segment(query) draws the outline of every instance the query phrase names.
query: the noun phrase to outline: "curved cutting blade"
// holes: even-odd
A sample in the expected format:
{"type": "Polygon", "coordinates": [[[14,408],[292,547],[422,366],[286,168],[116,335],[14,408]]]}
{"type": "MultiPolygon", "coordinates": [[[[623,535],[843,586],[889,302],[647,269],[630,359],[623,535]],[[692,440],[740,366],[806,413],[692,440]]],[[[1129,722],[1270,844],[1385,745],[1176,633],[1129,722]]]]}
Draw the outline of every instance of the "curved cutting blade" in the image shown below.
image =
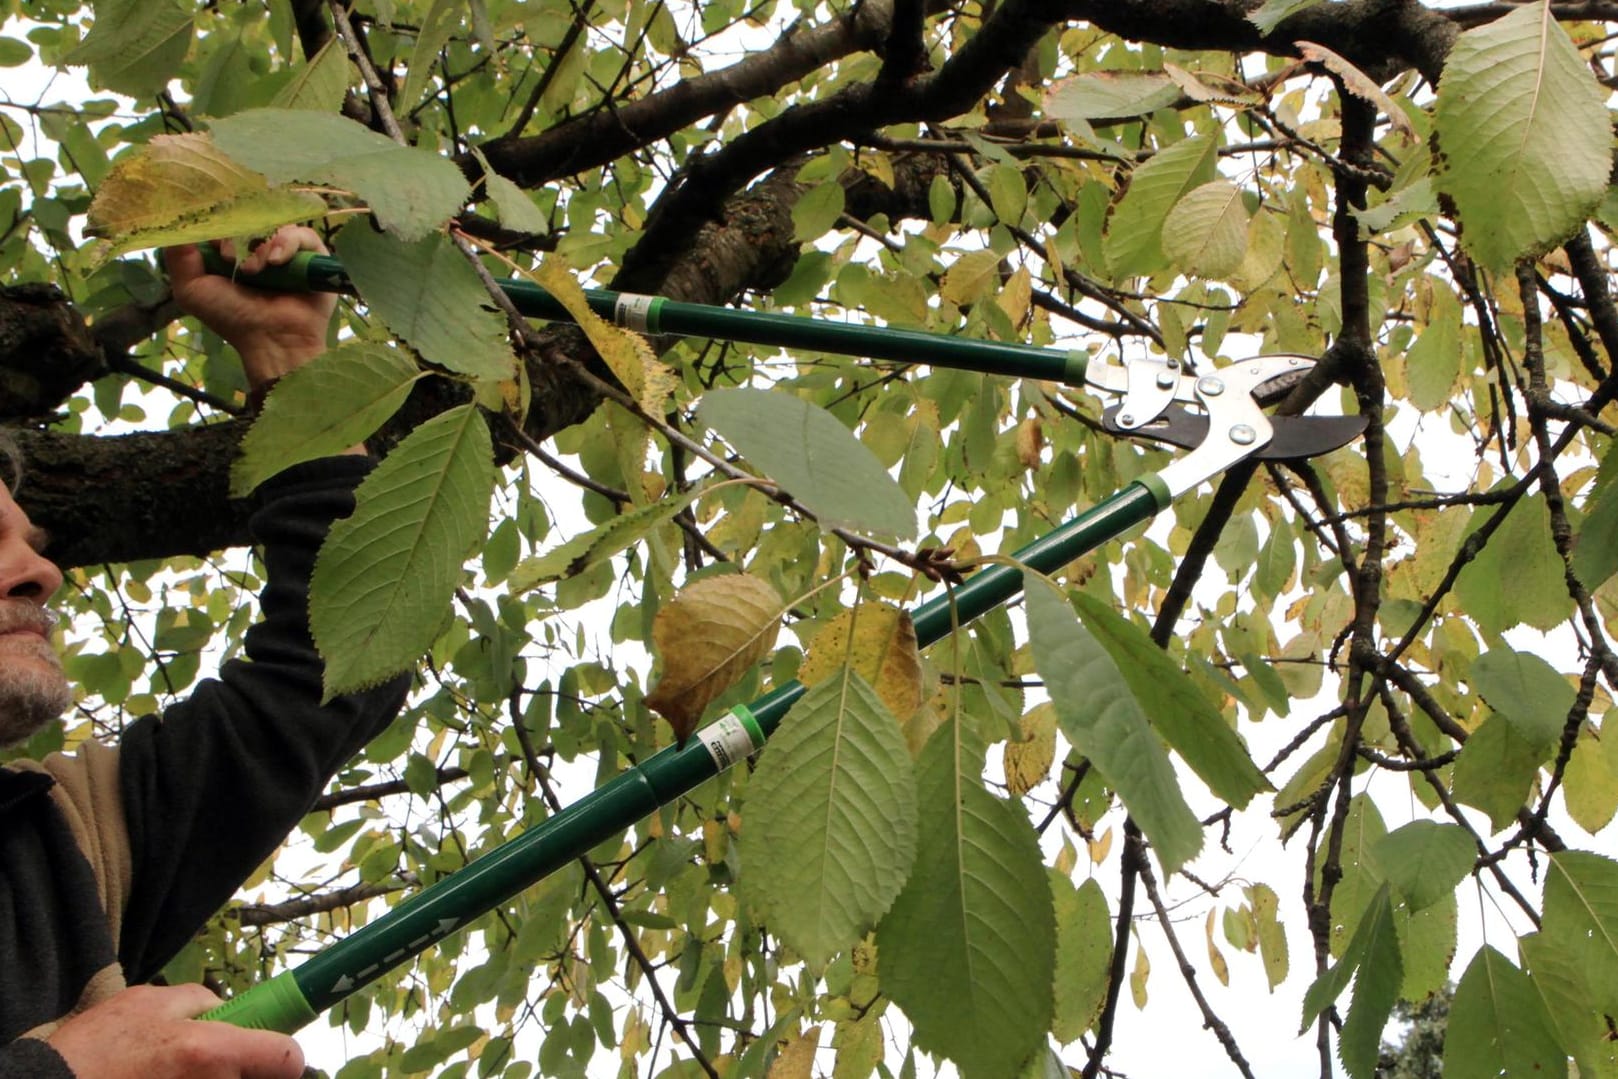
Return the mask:
{"type": "MultiPolygon", "coordinates": [[[[1282,416],[1269,418],[1275,432],[1271,441],[1252,456],[1264,460],[1297,460],[1318,456],[1345,445],[1363,432],[1367,424],[1364,416],[1282,416]]],[[[1102,413],[1102,424],[1110,431],[1123,435],[1153,440],[1193,450],[1206,440],[1209,426],[1208,416],[1177,405],[1170,406],[1151,423],[1128,430],[1117,423],[1116,416],[1121,406],[1113,404],[1102,413]]]]}

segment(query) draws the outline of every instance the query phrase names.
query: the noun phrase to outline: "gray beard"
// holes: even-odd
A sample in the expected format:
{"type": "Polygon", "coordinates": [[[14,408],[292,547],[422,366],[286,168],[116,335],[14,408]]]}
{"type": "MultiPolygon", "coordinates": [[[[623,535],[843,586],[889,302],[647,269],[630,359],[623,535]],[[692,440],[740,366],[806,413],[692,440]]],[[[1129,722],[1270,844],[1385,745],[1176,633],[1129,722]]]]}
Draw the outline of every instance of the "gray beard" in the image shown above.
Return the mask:
{"type": "Polygon", "coordinates": [[[61,715],[73,703],[73,695],[53,648],[44,638],[21,634],[0,636],[0,746],[11,746],[26,740],[44,726],[61,715]]]}

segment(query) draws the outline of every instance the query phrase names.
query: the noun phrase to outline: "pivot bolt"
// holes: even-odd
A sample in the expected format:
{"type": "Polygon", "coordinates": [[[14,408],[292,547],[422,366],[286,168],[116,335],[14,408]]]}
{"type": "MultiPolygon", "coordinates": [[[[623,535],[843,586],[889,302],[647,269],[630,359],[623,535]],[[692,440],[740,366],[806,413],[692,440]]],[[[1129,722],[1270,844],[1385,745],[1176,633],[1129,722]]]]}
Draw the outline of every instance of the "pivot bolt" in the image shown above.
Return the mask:
{"type": "Polygon", "coordinates": [[[1251,445],[1256,439],[1256,432],[1251,426],[1243,424],[1236,424],[1230,430],[1229,435],[1232,441],[1239,445],[1251,445]]]}
{"type": "Polygon", "coordinates": [[[1134,425],[1134,417],[1130,414],[1126,413],[1119,416],[1119,422],[1121,426],[1128,427],[1134,425]]]}
{"type": "Polygon", "coordinates": [[[1173,374],[1166,371],[1158,374],[1156,378],[1156,384],[1159,389],[1169,389],[1173,387],[1177,380],[1173,374]]]}
{"type": "Polygon", "coordinates": [[[1197,386],[1198,391],[1207,397],[1216,397],[1224,392],[1225,386],[1221,380],[1213,377],[1204,377],[1198,381],[1197,386]]]}

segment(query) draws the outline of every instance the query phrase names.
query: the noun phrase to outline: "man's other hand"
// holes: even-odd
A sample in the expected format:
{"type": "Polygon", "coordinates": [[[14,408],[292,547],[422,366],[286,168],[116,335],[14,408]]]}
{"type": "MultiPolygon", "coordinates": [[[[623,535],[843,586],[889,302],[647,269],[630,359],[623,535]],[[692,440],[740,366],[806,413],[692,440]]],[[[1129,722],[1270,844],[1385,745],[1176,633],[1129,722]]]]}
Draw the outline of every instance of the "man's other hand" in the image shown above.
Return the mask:
{"type": "Polygon", "coordinates": [[[123,991],[63,1023],[47,1040],[79,1079],[299,1079],[303,1071],[303,1055],[297,1043],[285,1034],[242,1029],[222,1022],[202,1021],[193,1018],[221,1003],[215,995],[201,985],[137,986],[123,991]]]}
{"type": "MultiPolygon", "coordinates": [[[[279,293],[256,289],[205,271],[201,254],[194,244],[165,249],[164,260],[175,300],[184,311],[195,316],[232,344],[241,356],[248,382],[253,389],[261,388],[324,351],[328,324],[335,308],[336,296],[325,293],[279,293]]],[[[267,266],[284,264],[301,250],[326,253],[325,245],[311,228],[285,225],[237,263],[240,274],[251,274],[267,266]]],[[[227,258],[237,257],[233,246],[228,240],[219,246],[227,258]]]]}

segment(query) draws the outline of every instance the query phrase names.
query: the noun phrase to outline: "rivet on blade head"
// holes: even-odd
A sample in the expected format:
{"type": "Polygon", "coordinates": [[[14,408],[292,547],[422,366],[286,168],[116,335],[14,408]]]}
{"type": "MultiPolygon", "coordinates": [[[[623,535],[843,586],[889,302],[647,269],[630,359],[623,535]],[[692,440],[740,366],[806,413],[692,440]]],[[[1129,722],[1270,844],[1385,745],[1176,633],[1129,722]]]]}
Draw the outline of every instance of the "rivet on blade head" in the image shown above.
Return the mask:
{"type": "Polygon", "coordinates": [[[1199,380],[1197,384],[1197,389],[1206,396],[1212,397],[1220,395],[1224,390],[1225,386],[1221,380],[1211,377],[1206,377],[1199,380]]]}
{"type": "Polygon", "coordinates": [[[1252,427],[1244,424],[1233,425],[1229,432],[1231,440],[1239,445],[1251,445],[1256,439],[1256,432],[1252,427]]]}

